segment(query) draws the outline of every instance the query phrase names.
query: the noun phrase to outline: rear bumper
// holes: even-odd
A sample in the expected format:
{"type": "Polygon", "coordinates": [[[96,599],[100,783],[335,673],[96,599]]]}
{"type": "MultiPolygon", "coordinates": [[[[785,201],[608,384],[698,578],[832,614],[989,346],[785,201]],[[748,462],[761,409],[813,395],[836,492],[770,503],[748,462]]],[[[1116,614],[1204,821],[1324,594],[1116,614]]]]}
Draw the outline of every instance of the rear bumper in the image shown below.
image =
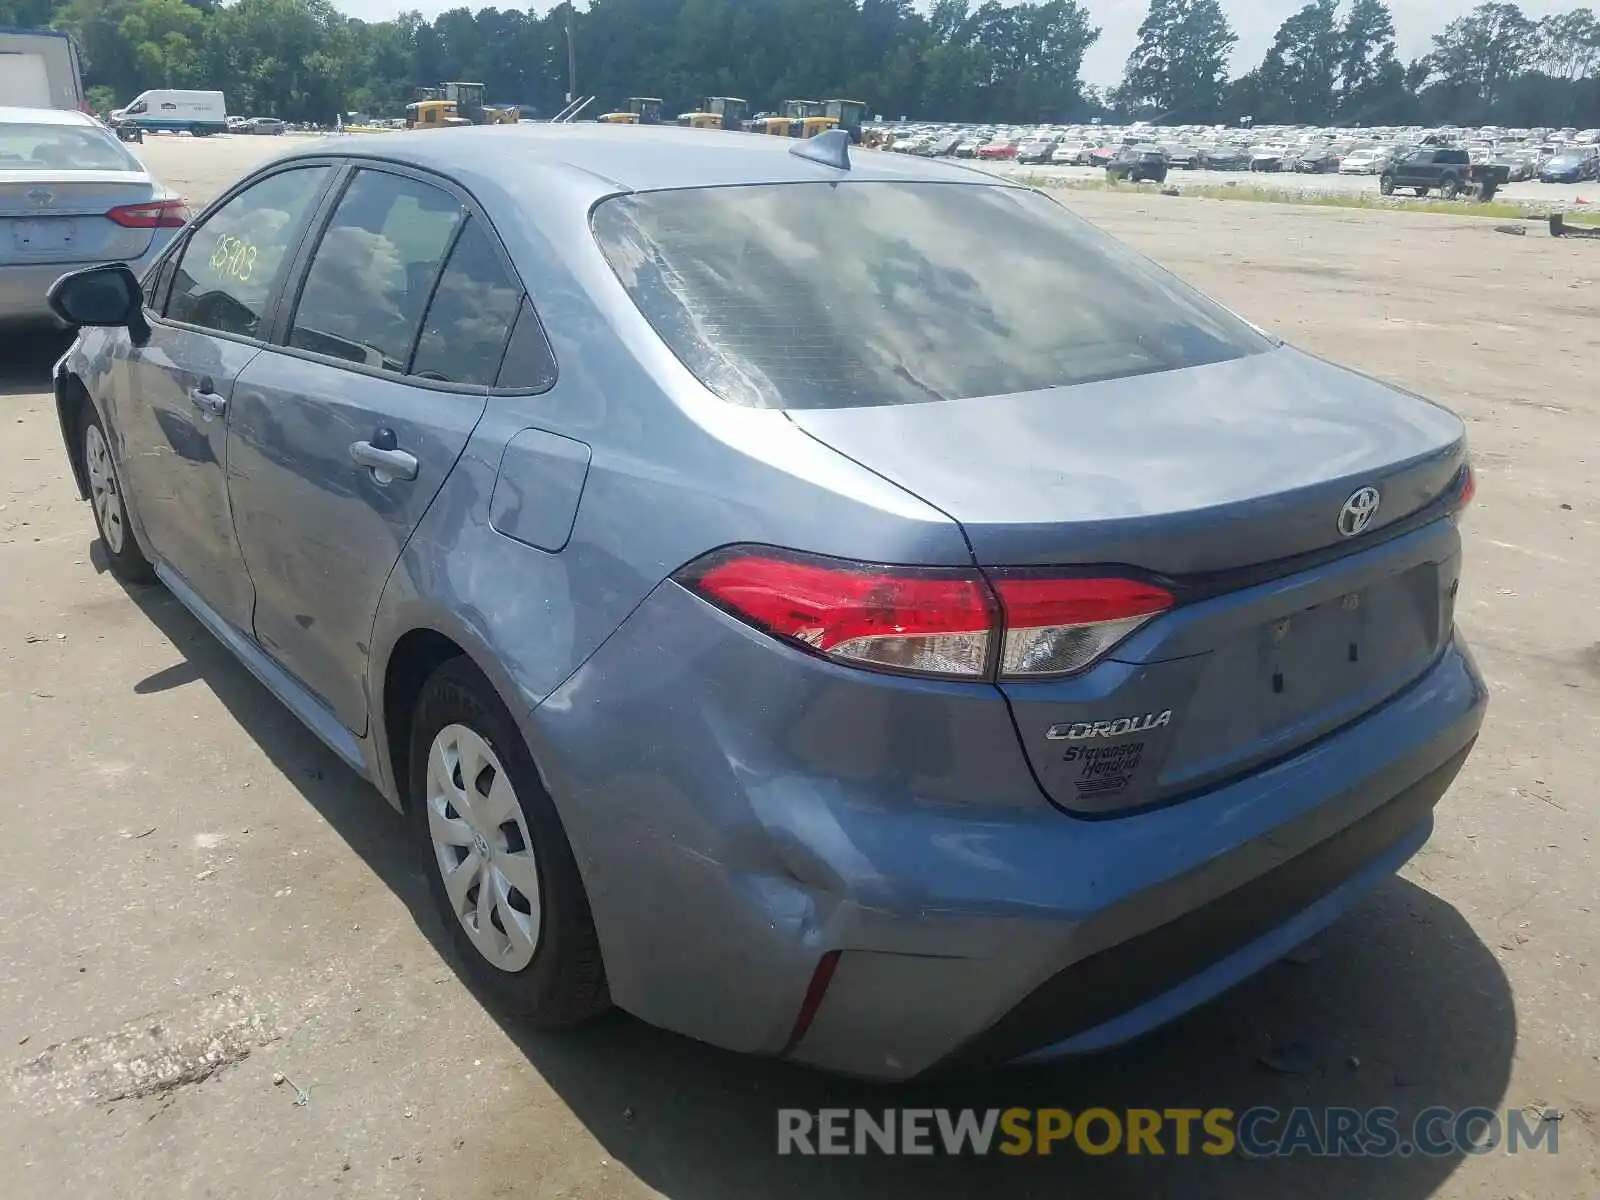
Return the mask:
{"type": "Polygon", "coordinates": [[[1427,840],[1434,806],[1462,763],[1481,725],[1487,693],[1460,639],[1415,683],[1363,719],[1272,767],[1169,807],[1111,820],[1079,821],[1051,807],[1027,772],[1004,704],[981,688],[868,676],[785,650],[670,584],[658,589],[577,674],[528,717],[525,727],[585,874],[614,998],[649,1022],[734,1050],[779,1054],[844,1074],[902,1080],[943,1064],[984,1065],[1096,1049],[1136,1036],[1227,989],[1348,909],[1427,840]],[[829,987],[803,1038],[791,1037],[812,977],[828,952],[839,952],[829,987]]]}
{"type": "MultiPolygon", "coordinates": [[[[50,324],[59,328],[64,327],[50,310],[46,298],[50,287],[63,275],[99,264],[100,259],[82,262],[14,265],[0,265],[0,325],[50,324]]],[[[142,276],[178,230],[158,229],[143,254],[132,260],[125,260],[136,275],[142,276]]]]}

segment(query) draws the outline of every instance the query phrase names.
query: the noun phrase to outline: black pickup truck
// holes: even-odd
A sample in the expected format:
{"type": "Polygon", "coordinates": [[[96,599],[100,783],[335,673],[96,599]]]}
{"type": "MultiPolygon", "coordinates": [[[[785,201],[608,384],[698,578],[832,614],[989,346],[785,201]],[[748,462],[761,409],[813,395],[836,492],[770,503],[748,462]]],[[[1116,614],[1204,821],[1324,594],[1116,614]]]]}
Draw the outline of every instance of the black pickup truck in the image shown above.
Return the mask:
{"type": "Polygon", "coordinates": [[[1435,189],[1448,199],[1454,199],[1470,191],[1477,200],[1487,201],[1509,180],[1509,167],[1504,164],[1485,163],[1473,164],[1466,149],[1425,145],[1405,151],[1380,173],[1380,191],[1388,196],[1400,188],[1412,188],[1419,197],[1435,189]]]}

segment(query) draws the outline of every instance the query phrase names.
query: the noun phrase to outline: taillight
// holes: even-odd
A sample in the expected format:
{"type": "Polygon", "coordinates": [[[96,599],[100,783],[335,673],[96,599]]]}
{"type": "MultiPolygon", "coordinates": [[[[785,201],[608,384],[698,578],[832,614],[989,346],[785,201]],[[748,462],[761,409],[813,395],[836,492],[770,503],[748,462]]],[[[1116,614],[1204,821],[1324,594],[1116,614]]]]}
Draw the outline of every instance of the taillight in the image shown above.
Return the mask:
{"type": "Polygon", "coordinates": [[[978,573],[962,569],[882,567],[758,548],[740,549],[715,554],[679,576],[679,581],[723,609],[757,627],[839,661],[896,672],[978,678],[987,673],[997,618],[991,594],[978,573]]]}
{"type": "Polygon", "coordinates": [[[178,228],[187,224],[191,214],[184,200],[178,199],[167,200],[119,206],[109,210],[105,215],[109,220],[128,228],[178,228]]]}
{"type": "Polygon", "coordinates": [[[1455,511],[1459,512],[1473,501],[1476,491],[1476,483],[1475,474],[1469,462],[1462,467],[1461,478],[1458,484],[1458,491],[1454,506],[1455,511]]]}
{"type": "Polygon", "coordinates": [[[1037,570],[995,571],[989,578],[975,569],[898,567],[866,564],[763,547],[737,547],[714,553],[677,574],[678,581],[712,603],[757,628],[842,663],[890,672],[951,678],[1016,680],[1067,675],[1082,671],[1175,601],[1170,592],[1153,584],[1123,577],[1055,576],[1037,570]]]}
{"type": "Polygon", "coordinates": [[[999,666],[1000,678],[1009,679],[1069,674],[1082,670],[1159,613],[1173,606],[1173,595],[1157,585],[1122,577],[1058,577],[996,573],[992,583],[999,597],[1004,619],[1004,635],[999,666]]]}

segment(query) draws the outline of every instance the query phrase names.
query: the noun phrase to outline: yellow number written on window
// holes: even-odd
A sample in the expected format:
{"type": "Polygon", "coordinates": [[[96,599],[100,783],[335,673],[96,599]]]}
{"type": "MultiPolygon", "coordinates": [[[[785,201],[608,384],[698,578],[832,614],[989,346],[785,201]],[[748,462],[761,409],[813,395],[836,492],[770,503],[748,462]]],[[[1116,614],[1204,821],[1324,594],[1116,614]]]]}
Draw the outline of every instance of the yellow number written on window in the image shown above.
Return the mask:
{"type": "Polygon", "coordinates": [[[227,234],[220,234],[209,260],[209,267],[219,275],[241,282],[250,282],[258,255],[257,246],[241,238],[227,234]]]}

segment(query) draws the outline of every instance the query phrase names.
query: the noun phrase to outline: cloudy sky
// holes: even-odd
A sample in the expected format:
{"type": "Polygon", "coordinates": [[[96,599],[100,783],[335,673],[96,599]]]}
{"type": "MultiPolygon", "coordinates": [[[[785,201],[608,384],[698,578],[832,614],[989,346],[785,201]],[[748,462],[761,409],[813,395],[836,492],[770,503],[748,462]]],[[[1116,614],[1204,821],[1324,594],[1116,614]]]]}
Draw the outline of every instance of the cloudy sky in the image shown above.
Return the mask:
{"type": "MultiPolygon", "coordinates": [[[[1085,59],[1084,76],[1087,82],[1104,85],[1119,82],[1125,61],[1135,42],[1137,29],[1147,8],[1148,0],[1083,0],[1103,34],[1085,59]]],[[[1239,75],[1260,61],[1281,22],[1299,8],[1306,0],[1222,0],[1223,6],[1240,38],[1233,61],[1234,73],[1239,75]]],[[[1391,0],[1401,58],[1406,61],[1430,49],[1430,36],[1474,6],[1471,0],[1391,0]]],[[[389,19],[404,9],[416,8],[428,16],[461,5],[462,0],[424,0],[420,3],[396,3],[392,0],[335,0],[336,6],[354,16],[369,20],[389,19]]],[[[1522,8],[1531,18],[1577,6],[1583,0],[1524,0],[1522,8]]],[[[521,7],[515,0],[502,0],[498,7],[521,7]]],[[[543,0],[535,0],[534,6],[542,11],[551,6],[543,0]]],[[[929,0],[916,0],[918,8],[927,9],[929,0]]],[[[475,0],[468,0],[468,8],[483,7],[475,0]]],[[[585,0],[577,0],[581,11],[585,0]]]]}

